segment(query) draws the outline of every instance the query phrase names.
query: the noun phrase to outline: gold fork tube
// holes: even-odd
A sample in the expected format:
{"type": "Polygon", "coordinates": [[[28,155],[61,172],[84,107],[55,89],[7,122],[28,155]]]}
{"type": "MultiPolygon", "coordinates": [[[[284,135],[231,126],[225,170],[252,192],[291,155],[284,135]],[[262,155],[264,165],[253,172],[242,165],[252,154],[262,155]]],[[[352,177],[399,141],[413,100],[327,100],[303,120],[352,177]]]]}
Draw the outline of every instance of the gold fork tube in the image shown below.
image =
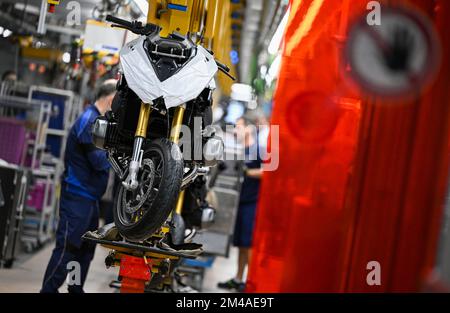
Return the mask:
{"type": "Polygon", "coordinates": [[[185,190],[181,191],[178,197],[177,203],[176,205],[175,212],[179,215],[183,214],[182,213],[183,205],[184,204],[185,190]]]}
{"type": "Polygon", "coordinates": [[[151,109],[150,104],[142,102],[141,105],[138,123],[136,130],[135,136],[137,137],[141,137],[146,138],[147,134],[147,130],[149,121],[149,118],[151,113],[151,109]]]}
{"type": "MultiPolygon", "coordinates": [[[[184,115],[185,111],[185,107],[183,106],[179,106],[181,107],[177,107],[172,123],[171,133],[170,134],[170,139],[173,143],[178,144],[180,139],[180,134],[184,115]]],[[[181,215],[183,206],[185,193],[184,190],[180,192],[175,209],[175,213],[181,215]]]]}
{"type": "Polygon", "coordinates": [[[184,115],[185,111],[185,107],[181,106],[176,108],[175,114],[172,123],[171,131],[170,135],[170,139],[173,143],[178,144],[179,142],[181,129],[184,115]]]}

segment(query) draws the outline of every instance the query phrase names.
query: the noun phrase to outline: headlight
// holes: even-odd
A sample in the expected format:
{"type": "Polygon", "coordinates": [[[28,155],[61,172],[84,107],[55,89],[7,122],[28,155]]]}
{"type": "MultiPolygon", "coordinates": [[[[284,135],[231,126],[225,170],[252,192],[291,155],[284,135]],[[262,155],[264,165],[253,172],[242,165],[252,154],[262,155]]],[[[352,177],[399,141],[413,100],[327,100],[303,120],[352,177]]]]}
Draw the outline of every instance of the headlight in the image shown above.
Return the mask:
{"type": "Polygon", "coordinates": [[[107,120],[102,117],[98,117],[95,121],[93,125],[92,132],[93,143],[97,148],[105,150],[105,143],[108,126],[109,124],[107,120]]]}

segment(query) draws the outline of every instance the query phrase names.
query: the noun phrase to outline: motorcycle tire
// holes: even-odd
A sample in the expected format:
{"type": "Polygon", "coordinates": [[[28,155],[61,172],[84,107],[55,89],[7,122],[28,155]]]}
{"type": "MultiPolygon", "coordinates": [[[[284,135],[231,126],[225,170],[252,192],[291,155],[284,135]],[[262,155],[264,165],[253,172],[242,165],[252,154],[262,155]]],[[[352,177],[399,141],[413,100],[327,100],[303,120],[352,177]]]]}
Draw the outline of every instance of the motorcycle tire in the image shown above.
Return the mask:
{"type": "Polygon", "coordinates": [[[162,226],[169,216],[171,212],[175,207],[180,191],[184,170],[184,164],[181,152],[179,146],[164,138],[152,141],[145,149],[143,159],[153,154],[158,153],[163,161],[162,174],[159,185],[158,191],[150,207],[145,210],[138,221],[131,223],[125,223],[123,216],[122,199],[125,188],[121,186],[114,202],[114,221],[121,235],[128,240],[134,242],[142,242],[149,238],[162,226]]]}

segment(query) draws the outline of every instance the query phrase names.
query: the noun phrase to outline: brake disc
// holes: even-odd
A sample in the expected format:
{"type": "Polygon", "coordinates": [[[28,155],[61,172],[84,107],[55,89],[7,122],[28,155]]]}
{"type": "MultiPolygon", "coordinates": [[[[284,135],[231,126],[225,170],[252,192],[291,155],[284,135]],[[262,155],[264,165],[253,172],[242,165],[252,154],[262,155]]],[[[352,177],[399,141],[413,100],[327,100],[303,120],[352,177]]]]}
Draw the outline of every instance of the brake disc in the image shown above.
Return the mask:
{"type": "Polygon", "coordinates": [[[144,204],[148,199],[153,189],[153,185],[155,176],[155,169],[153,161],[149,159],[143,159],[143,165],[140,172],[139,185],[137,191],[136,199],[127,199],[127,195],[131,193],[123,190],[122,197],[122,206],[125,207],[125,211],[129,214],[133,214],[140,210],[144,204]]]}

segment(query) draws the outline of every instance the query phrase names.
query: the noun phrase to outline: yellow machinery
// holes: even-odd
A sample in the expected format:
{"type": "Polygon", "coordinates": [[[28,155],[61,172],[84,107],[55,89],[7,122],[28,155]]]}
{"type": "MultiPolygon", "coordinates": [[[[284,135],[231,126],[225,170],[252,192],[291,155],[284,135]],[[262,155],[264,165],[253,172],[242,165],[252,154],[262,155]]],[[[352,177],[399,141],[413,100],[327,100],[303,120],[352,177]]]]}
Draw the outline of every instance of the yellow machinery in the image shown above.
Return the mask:
{"type": "MultiPolygon", "coordinates": [[[[188,35],[194,40],[201,44],[206,48],[214,52],[216,58],[227,64],[231,64],[230,55],[232,46],[231,35],[231,1],[215,0],[149,0],[148,22],[157,25],[161,27],[161,35],[165,37],[174,32],[177,32],[183,35],[188,35]]],[[[178,143],[181,126],[185,109],[182,105],[176,109],[170,138],[172,142],[178,143]]],[[[229,79],[219,74],[219,85],[223,93],[229,95],[231,91],[231,83],[229,79]]],[[[174,214],[181,214],[185,194],[183,190],[179,196],[174,214]]],[[[147,104],[142,104],[141,109],[141,118],[145,120],[147,104]]],[[[231,68],[230,74],[235,76],[235,69],[231,68]]],[[[146,127],[141,133],[146,134],[146,127]]]]}
{"type": "MultiPolygon", "coordinates": [[[[226,64],[231,65],[230,53],[232,49],[232,21],[231,17],[235,4],[232,4],[230,0],[149,0],[148,22],[159,25],[162,28],[161,35],[166,36],[175,31],[185,35],[190,34],[193,39],[200,40],[204,47],[213,51],[217,59],[226,64]]],[[[218,80],[221,92],[226,95],[230,95],[232,82],[222,74],[218,74],[218,80]]],[[[236,77],[236,71],[234,66],[230,66],[231,70],[230,74],[236,77]]]]}
{"type": "Polygon", "coordinates": [[[60,0],[47,0],[48,6],[48,11],[49,13],[53,13],[55,12],[56,6],[60,4],[60,0]]]}
{"type": "MultiPolygon", "coordinates": [[[[192,39],[206,48],[213,51],[217,59],[226,64],[231,64],[230,54],[232,47],[231,13],[233,8],[230,0],[149,0],[148,22],[158,25],[162,28],[161,35],[166,36],[174,31],[184,35],[189,35],[192,39]]],[[[148,286],[154,275],[158,275],[160,284],[170,284],[171,268],[180,258],[194,258],[194,256],[165,251],[152,247],[123,242],[106,241],[84,237],[84,239],[96,242],[112,250],[106,261],[107,266],[121,266],[119,275],[122,277],[121,292],[143,292],[148,286]]],[[[151,109],[149,104],[142,103],[139,120],[136,132],[136,136],[145,138],[151,109]]],[[[180,106],[175,111],[170,138],[174,143],[178,143],[182,123],[185,110],[185,106],[180,106]]],[[[222,93],[228,95],[231,91],[231,83],[229,79],[219,73],[218,81],[222,93]]],[[[181,214],[185,194],[181,191],[174,214],[181,214]]],[[[164,225],[152,238],[156,240],[165,236],[170,229],[164,225]]],[[[230,75],[235,76],[235,67],[231,67],[230,75]]]]}
{"type": "MultiPolygon", "coordinates": [[[[232,64],[230,56],[233,44],[232,39],[233,35],[232,24],[232,13],[237,10],[242,9],[242,3],[234,3],[230,0],[148,0],[149,4],[148,21],[162,27],[161,35],[166,36],[170,33],[175,31],[185,35],[190,34],[193,39],[202,40],[202,45],[215,53],[217,59],[231,67],[230,74],[236,77],[236,70],[234,66],[230,66],[232,64]]],[[[227,96],[230,96],[232,82],[222,74],[218,74],[218,81],[221,93],[227,96]]],[[[56,6],[60,4],[61,0],[47,0],[48,6],[48,11],[52,14],[55,10],[56,6]]]]}
{"type": "MultiPolygon", "coordinates": [[[[231,21],[232,5],[230,0],[225,1],[221,0],[149,0],[148,22],[157,25],[161,27],[161,36],[167,36],[173,32],[177,32],[183,35],[188,35],[206,48],[214,52],[216,58],[227,64],[231,64],[230,53],[232,48],[231,21]]],[[[185,108],[180,106],[176,111],[172,127],[171,140],[177,143],[185,108]]],[[[220,74],[218,78],[222,93],[229,95],[231,91],[231,81],[226,77],[220,74]]],[[[184,192],[180,193],[175,214],[181,214],[181,209],[183,204],[184,192]]],[[[234,67],[231,67],[231,75],[236,76],[236,71],[234,67]]],[[[146,109],[143,103],[141,111],[146,109]]]]}

